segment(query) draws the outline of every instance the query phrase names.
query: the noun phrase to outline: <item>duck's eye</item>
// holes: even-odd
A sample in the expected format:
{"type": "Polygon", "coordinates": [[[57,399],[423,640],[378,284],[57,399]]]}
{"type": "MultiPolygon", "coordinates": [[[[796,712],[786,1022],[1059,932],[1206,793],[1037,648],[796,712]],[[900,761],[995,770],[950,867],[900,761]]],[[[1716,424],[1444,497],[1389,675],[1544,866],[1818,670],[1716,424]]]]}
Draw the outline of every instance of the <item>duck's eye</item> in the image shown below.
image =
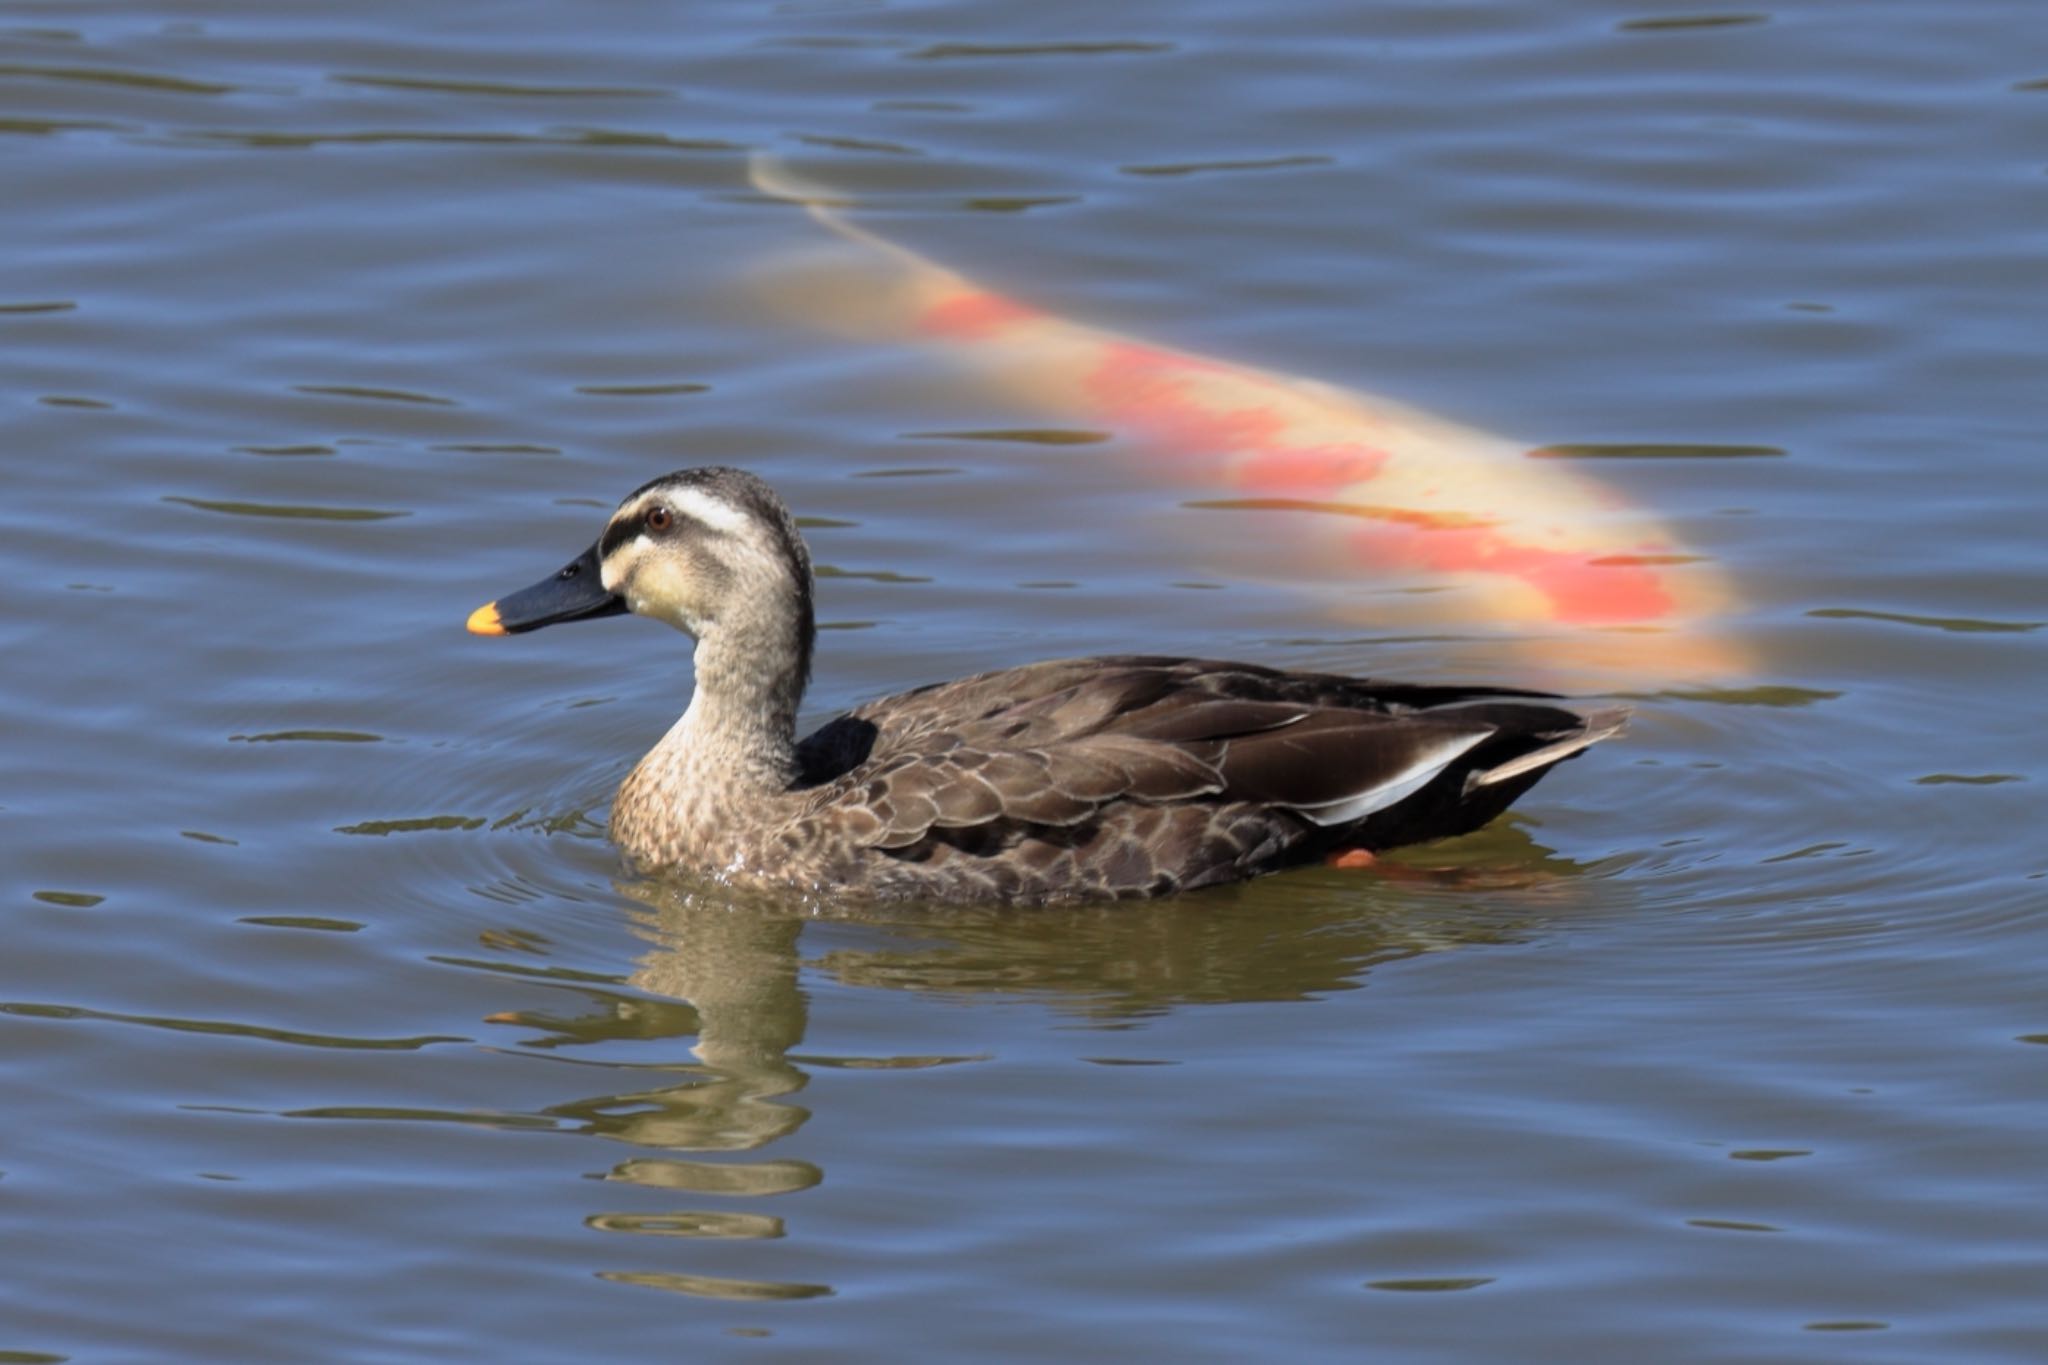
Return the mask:
{"type": "Polygon", "coordinates": [[[673,518],[669,509],[661,505],[656,505],[647,512],[645,522],[648,529],[657,533],[665,532],[670,529],[673,518]]]}

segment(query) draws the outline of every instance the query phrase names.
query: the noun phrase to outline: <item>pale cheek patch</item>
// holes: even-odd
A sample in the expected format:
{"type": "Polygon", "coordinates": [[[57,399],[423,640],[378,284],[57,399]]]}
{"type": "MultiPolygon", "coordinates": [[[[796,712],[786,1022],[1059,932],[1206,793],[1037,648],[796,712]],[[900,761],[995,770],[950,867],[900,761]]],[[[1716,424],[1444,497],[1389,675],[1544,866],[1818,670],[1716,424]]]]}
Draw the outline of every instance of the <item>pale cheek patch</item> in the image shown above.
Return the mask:
{"type": "Polygon", "coordinates": [[[633,567],[640,562],[641,557],[649,547],[649,538],[643,534],[627,544],[614,549],[600,564],[600,581],[607,592],[619,593],[624,583],[633,576],[633,567]]]}

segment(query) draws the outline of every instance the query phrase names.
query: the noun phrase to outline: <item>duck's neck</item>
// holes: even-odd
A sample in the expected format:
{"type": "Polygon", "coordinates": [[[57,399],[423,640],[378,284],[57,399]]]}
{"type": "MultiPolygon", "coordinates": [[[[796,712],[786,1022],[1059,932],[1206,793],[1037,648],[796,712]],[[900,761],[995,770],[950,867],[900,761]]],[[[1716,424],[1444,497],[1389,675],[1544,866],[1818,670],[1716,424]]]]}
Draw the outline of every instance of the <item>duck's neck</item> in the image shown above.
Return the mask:
{"type": "MultiPolygon", "coordinates": [[[[806,582],[800,579],[787,599],[764,594],[731,600],[715,619],[695,623],[695,687],[686,711],[641,765],[644,772],[635,774],[661,790],[670,802],[684,803],[692,793],[707,793],[723,805],[735,798],[758,798],[787,789],[796,775],[795,720],[808,679],[815,626],[806,582]]],[[[703,811],[702,816],[716,824],[716,811],[703,811]]]]}
{"type": "Polygon", "coordinates": [[[695,649],[696,684],[686,710],[649,759],[660,756],[675,765],[681,787],[749,795],[785,789],[795,777],[795,719],[806,681],[786,642],[760,640],[737,634],[708,634],[695,649]]]}
{"type": "Polygon", "coordinates": [[[808,678],[814,628],[806,575],[792,602],[760,600],[734,602],[717,620],[696,623],[695,687],[685,713],[622,783],[612,814],[612,836],[636,862],[649,865],[695,865],[730,871],[739,869],[750,856],[744,835],[790,787],[797,775],[795,720],[808,678]]]}

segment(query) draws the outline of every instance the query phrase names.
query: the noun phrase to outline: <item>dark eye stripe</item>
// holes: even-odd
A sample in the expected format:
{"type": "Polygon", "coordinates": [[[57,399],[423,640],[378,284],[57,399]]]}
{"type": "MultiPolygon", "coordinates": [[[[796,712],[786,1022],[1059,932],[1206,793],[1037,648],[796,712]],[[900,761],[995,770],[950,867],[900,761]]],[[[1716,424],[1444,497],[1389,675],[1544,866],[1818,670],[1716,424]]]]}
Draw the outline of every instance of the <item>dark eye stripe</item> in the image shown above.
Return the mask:
{"type": "MultiPolygon", "coordinates": [[[[614,522],[606,528],[599,543],[598,552],[601,561],[621,546],[645,533],[657,533],[648,524],[648,518],[654,507],[633,516],[614,522]]],[[[677,533],[696,534],[704,532],[706,528],[686,514],[663,507],[670,514],[670,524],[665,534],[677,533]]]]}

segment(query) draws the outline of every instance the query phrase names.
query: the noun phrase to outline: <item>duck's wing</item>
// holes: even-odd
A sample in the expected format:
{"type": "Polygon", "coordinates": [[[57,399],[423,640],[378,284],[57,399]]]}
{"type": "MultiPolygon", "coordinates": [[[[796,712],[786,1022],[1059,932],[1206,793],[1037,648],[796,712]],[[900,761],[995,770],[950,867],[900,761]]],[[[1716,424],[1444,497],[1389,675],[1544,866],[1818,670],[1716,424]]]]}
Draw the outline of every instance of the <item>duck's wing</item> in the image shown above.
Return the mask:
{"type": "Polygon", "coordinates": [[[1273,702],[1397,714],[1468,702],[1507,699],[1557,700],[1556,694],[1503,687],[1398,682],[1333,674],[1284,671],[1245,663],[1181,657],[1131,654],[1049,660],[930,685],[870,702],[849,712],[846,718],[885,724],[893,738],[909,738],[926,731],[999,716],[1007,723],[1029,718],[1057,730],[1082,731],[1118,715],[1135,715],[1164,702],[1171,709],[1210,701],[1273,702]]]}
{"type": "Polygon", "coordinates": [[[1222,793],[1227,782],[1214,765],[1185,747],[1109,732],[1052,736],[971,721],[952,727],[934,725],[903,737],[884,734],[867,762],[819,791],[811,803],[812,812],[829,815],[853,841],[882,849],[909,848],[935,831],[1005,824],[1020,827],[1063,828],[1085,824],[1105,806],[1124,800],[1163,804],[1222,793]]]}
{"type": "Polygon", "coordinates": [[[880,849],[909,849],[939,832],[1012,826],[1020,839],[1034,828],[1070,830],[1115,818],[1127,808],[1198,804],[1271,826],[1256,843],[1269,851],[1326,831],[1343,831],[1430,790],[1449,774],[1455,795],[1431,818],[1448,826],[1471,785],[1497,770],[1504,795],[1518,794],[1542,769],[1597,740],[1587,717],[1524,694],[1491,689],[1379,684],[1331,675],[1285,673],[1238,664],[1138,656],[1051,661],[945,684],[873,702],[834,723],[866,733],[865,760],[815,788],[810,811],[837,823],[850,840],[880,849]]]}

